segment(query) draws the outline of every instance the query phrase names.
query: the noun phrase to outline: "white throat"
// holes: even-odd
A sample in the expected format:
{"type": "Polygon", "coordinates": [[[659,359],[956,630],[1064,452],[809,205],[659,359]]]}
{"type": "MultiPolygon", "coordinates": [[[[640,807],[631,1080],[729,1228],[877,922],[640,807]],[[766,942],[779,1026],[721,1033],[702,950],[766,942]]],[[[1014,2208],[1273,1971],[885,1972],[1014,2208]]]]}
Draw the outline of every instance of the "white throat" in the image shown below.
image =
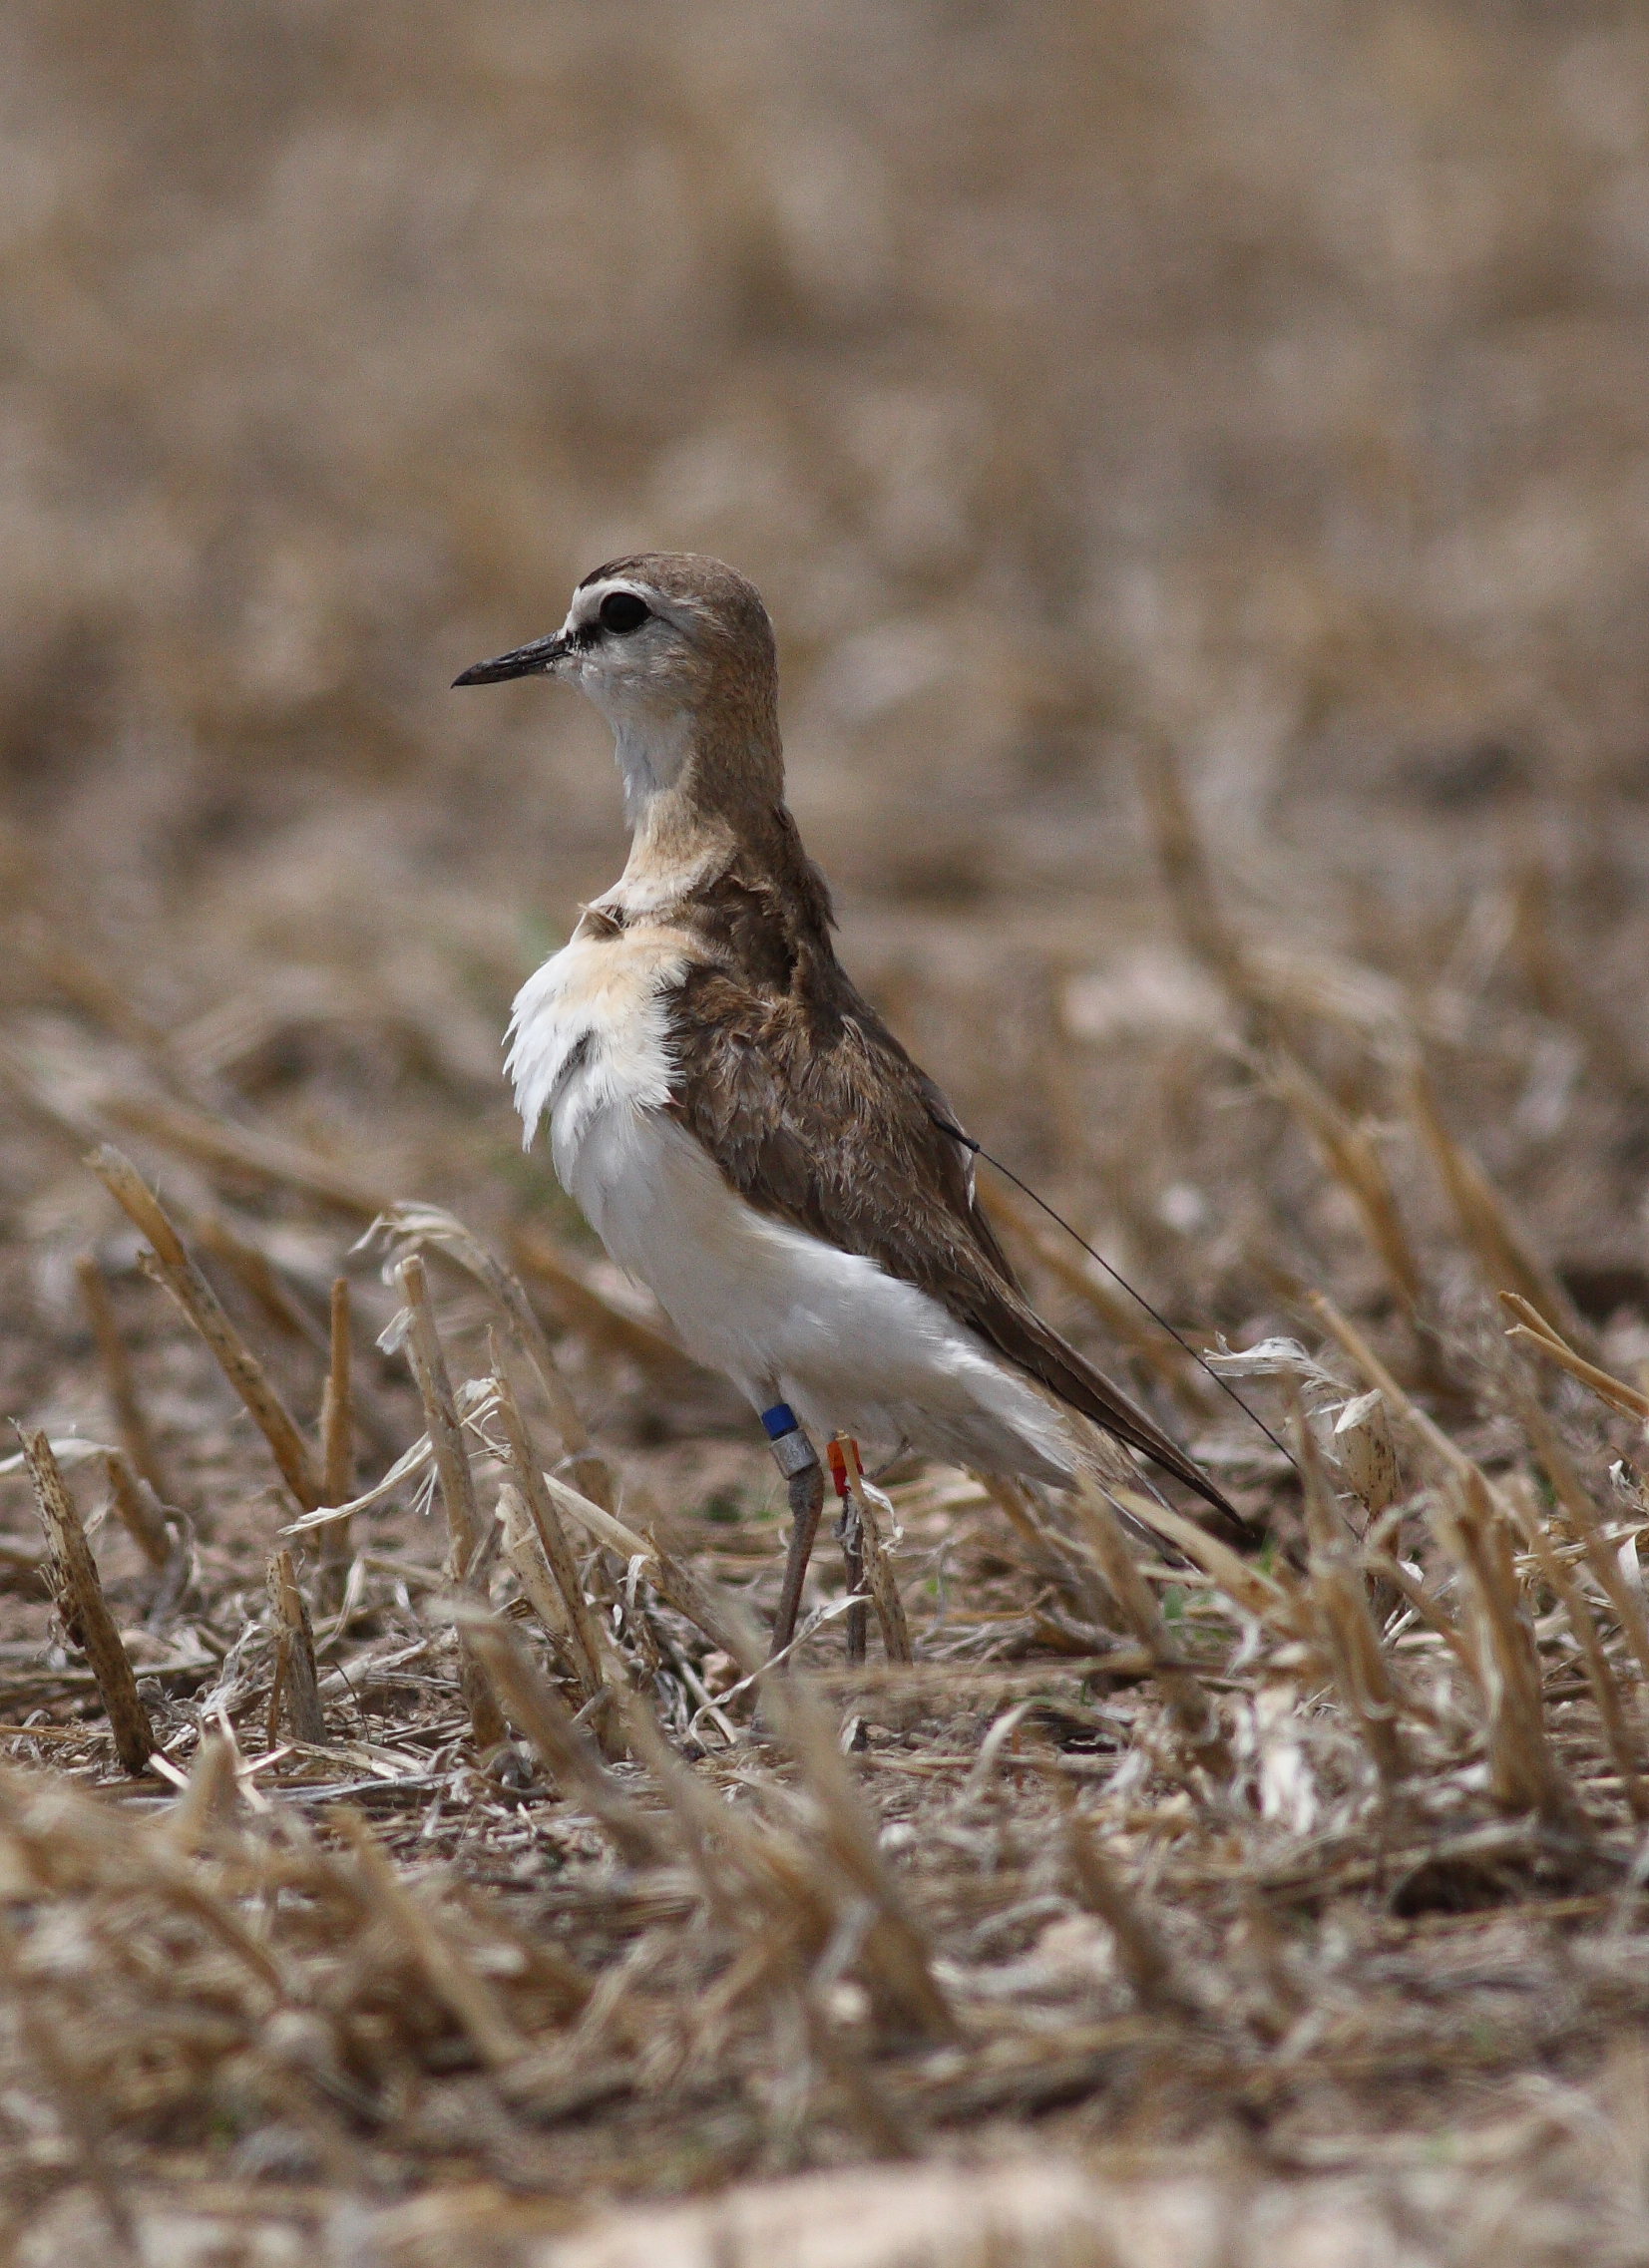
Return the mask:
{"type": "Polygon", "coordinates": [[[583,688],[613,728],[626,816],[632,830],[640,826],[653,799],[673,786],[683,769],[692,744],[693,720],[691,711],[682,705],[662,706],[647,699],[640,687],[605,679],[589,669],[583,673],[583,688]]]}
{"type": "Polygon", "coordinates": [[[631,847],[622,878],[597,903],[632,918],[657,916],[705,879],[726,856],[720,830],[697,830],[682,838],[672,791],[680,780],[693,746],[694,714],[679,703],[666,707],[646,700],[635,685],[599,679],[587,671],[582,685],[613,729],[631,847]]]}

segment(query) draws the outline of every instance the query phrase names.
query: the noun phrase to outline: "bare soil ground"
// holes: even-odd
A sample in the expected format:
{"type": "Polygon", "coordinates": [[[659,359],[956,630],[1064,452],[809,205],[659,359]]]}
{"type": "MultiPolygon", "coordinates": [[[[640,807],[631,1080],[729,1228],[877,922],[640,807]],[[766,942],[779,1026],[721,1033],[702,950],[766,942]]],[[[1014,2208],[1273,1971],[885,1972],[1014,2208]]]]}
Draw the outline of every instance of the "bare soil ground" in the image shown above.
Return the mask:
{"type": "Polygon", "coordinates": [[[111,9],[100,0],[31,0],[5,20],[0,723],[6,949],[0,986],[0,1403],[31,1439],[0,1480],[0,2231],[19,2263],[945,2264],[1649,2260],[1649,1507],[1639,1469],[1649,1376],[1642,677],[1649,41],[1630,10],[1469,7],[1105,9],[442,5],[111,9]],[[720,550],[763,581],[781,628],[796,809],[839,890],[847,958],[974,1127],[1221,1366],[1301,1469],[1010,1184],[985,1176],[1037,1298],[1209,1460],[1270,1539],[1246,1562],[1099,1497],[1058,1504],[906,1465],[859,1498],[883,1562],[865,1664],[848,1664],[842,1559],[823,1543],[791,1676],[752,1683],[782,1548],[781,1491],[745,1411],[687,1364],[519,1142],[497,1066],[510,993],[622,852],[603,735],[542,687],[448,697],[455,668],[557,621],[577,573],[636,543],[720,550]]]}

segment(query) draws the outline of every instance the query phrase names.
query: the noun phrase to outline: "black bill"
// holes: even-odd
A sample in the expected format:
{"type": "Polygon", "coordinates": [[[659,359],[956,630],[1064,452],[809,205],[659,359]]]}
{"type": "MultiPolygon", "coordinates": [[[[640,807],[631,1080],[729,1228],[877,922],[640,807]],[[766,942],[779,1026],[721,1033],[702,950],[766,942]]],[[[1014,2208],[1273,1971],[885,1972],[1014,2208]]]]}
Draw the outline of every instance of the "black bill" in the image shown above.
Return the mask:
{"type": "Polygon", "coordinates": [[[568,641],[560,631],[467,668],[453,682],[454,687],[493,683],[551,670],[569,649],[568,641]]]}

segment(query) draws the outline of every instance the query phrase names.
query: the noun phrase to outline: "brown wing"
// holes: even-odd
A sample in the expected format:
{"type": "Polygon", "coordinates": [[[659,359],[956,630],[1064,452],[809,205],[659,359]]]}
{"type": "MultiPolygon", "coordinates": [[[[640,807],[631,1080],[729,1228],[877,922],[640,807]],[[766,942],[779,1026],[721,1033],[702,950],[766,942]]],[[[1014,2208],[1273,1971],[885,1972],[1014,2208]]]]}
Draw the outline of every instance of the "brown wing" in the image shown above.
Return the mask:
{"type": "Polygon", "coordinates": [[[1139,1408],[1033,1313],[974,1195],[972,1159],[945,1126],[957,1123],[947,1101],[853,988],[827,948],[801,984],[779,993],[742,982],[723,965],[695,965],[668,995],[674,1114],[707,1150],[730,1185],[759,1210],[863,1257],[932,1296],[1005,1357],[1076,1411],[1171,1472],[1249,1540],[1239,1515],[1207,1475],[1139,1408]]]}

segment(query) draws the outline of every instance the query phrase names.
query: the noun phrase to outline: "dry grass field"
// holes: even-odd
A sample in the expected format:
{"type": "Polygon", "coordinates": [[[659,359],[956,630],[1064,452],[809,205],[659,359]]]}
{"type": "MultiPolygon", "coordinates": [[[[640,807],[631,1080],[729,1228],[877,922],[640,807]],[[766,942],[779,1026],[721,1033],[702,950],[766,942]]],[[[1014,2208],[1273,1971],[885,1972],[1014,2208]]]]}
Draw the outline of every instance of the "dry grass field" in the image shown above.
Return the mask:
{"type": "Polygon", "coordinates": [[[1606,0],[1119,0],[1100,10],[1010,0],[11,0],[0,24],[0,1386],[23,1445],[0,1465],[0,2249],[21,2268],[1292,2268],[1649,2262],[1649,24],[1606,0]],[[779,624],[794,808],[838,891],[845,958],[982,1137],[1124,1272],[1290,1447],[1291,1461],[1010,1183],[983,1175],[1037,1299],[1199,1450],[1270,1538],[1248,1561],[1100,1497],[1047,1501],[908,1464],[857,1496],[879,1567],[867,1663],[848,1666],[840,1554],[822,1545],[791,1675],[756,1678],[782,1548],[781,1490],[747,1412],[684,1360],[519,1141],[498,1065],[511,992],[622,858],[618,796],[599,720],[544,684],[450,695],[457,668],[557,624],[579,573],[631,547],[714,550],[761,582],[779,624]]]}

